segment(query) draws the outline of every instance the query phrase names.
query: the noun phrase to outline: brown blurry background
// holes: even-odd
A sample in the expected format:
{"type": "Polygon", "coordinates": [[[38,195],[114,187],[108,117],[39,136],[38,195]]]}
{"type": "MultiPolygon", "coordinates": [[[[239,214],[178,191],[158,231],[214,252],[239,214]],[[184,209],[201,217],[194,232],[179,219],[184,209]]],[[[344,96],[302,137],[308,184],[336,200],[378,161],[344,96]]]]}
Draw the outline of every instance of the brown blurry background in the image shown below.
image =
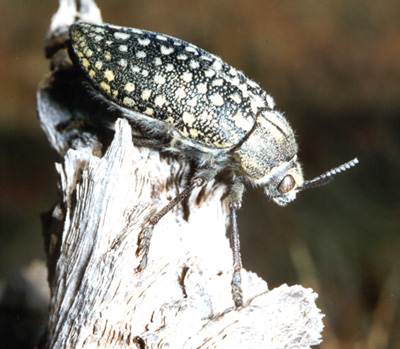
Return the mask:
{"type": "MultiPolygon", "coordinates": [[[[298,1],[280,0],[204,0],[198,1],[158,0],[106,1],[97,1],[106,22],[165,33],[193,43],[219,56],[257,82],[275,98],[279,109],[285,112],[297,134],[303,166],[308,179],[357,156],[361,163],[326,187],[301,193],[296,201],[286,208],[277,207],[265,197],[263,191],[249,188],[239,219],[244,267],[261,275],[272,288],[284,283],[311,287],[320,294],[317,303],[326,317],[322,348],[400,348],[400,156],[400,2],[396,0],[306,0],[298,1]]],[[[58,7],[57,0],[1,0],[0,5],[0,286],[1,309],[0,320],[1,341],[14,348],[31,348],[44,321],[43,306],[21,305],[15,299],[21,284],[20,271],[34,260],[44,259],[39,213],[50,209],[57,199],[56,178],[52,153],[38,124],[35,109],[35,87],[49,68],[43,53],[43,41],[52,15],[58,7]]]]}

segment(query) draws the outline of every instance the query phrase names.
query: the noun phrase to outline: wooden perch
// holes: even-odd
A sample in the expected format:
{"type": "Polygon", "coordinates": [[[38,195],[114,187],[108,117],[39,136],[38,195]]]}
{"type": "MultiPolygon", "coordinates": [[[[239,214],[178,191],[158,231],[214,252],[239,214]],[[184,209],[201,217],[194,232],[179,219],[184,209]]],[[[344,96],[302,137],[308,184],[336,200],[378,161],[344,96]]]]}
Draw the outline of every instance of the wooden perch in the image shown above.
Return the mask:
{"type": "Polygon", "coordinates": [[[93,22],[101,22],[100,12],[92,1],[60,1],[60,8],[51,23],[47,53],[52,59],[53,72],[40,83],[37,96],[39,121],[59,159],[56,166],[59,176],[61,200],[52,211],[43,217],[51,294],[48,328],[41,347],[46,348],[129,348],[158,348],[166,346],[173,348],[304,348],[321,343],[322,316],[315,304],[316,294],[310,289],[284,285],[269,292],[266,283],[253,273],[243,270],[244,308],[235,309],[231,298],[232,254],[226,234],[227,222],[226,186],[221,178],[193,191],[188,200],[168,214],[156,225],[152,240],[147,268],[138,274],[135,270],[141,260],[135,254],[138,244],[138,236],[147,220],[186,186],[193,171],[189,163],[147,148],[135,147],[130,124],[94,99],[83,86],[68,57],[66,50],[56,46],[67,33],[68,26],[78,17],[93,22]],[[115,132],[107,131],[93,121],[100,117],[115,120],[115,132]]]}

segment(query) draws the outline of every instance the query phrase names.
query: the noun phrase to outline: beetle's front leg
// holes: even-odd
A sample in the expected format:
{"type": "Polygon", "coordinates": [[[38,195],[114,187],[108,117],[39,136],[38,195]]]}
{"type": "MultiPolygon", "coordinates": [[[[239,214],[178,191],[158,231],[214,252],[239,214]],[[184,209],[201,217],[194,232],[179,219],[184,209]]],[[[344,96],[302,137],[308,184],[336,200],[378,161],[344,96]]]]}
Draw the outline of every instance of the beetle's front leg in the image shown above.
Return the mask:
{"type": "Polygon", "coordinates": [[[164,216],[187,197],[188,197],[194,188],[202,186],[214,178],[218,172],[216,168],[210,167],[212,168],[201,169],[193,179],[190,185],[187,187],[151,218],[142,230],[143,231],[139,234],[138,243],[138,247],[136,251],[136,257],[142,255],[141,261],[139,265],[135,270],[139,272],[146,268],[147,264],[150,243],[153,232],[155,226],[159,221],[164,216]]]}
{"type": "Polygon", "coordinates": [[[231,241],[233,257],[233,275],[231,284],[232,288],[232,296],[235,306],[239,307],[243,306],[243,294],[241,284],[241,267],[240,244],[239,235],[237,223],[237,216],[236,211],[241,207],[241,203],[244,190],[244,185],[241,180],[237,179],[231,188],[230,195],[230,200],[229,204],[231,225],[232,233],[231,237],[231,241]]]}

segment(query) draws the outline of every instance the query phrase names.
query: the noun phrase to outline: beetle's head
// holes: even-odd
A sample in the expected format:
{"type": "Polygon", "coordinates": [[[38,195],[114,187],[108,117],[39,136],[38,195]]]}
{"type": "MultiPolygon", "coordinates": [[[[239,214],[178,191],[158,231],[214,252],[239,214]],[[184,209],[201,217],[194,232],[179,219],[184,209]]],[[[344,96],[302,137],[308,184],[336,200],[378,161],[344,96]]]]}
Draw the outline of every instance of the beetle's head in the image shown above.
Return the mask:
{"type": "Polygon", "coordinates": [[[272,170],[267,181],[264,186],[266,194],[274,200],[278,205],[283,206],[292,201],[296,198],[296,194],[301,191],[306,189],[313,188],[325,185],[332,181],[335,175],[348,169],[354,166],[359,162],[357,158],[330,170],[319,176],[311,180],[304,181],[301,167],[297,159],[296,155],[289,161],[283,163],[272,170]]]}
{"type": "Polygon", "coordinates": [[[296,155],[291,160],[282,163],[278,166],[272,169],[266,178],[264,178],[264,187],[266,195],[273,199],[278,205],[283,206],[295,199],[299,187],[301,187],[304,181],[301,167],[296,155]]]}
{"type": "Polygon", "coordinates": [[[301,166],[297,158],[298,147],[296,143],[293,131],[285,119],[279,112],[270,110],[260,114],[257,118],[256,125],[245,141],[235,150],[234,154],[235,158],[239,165],[242,176],[255,185],[264,186],[266,195],[268,196],[280,206],[284,206],[295,199],[298,192],[308,188],[317,187],[329,183],[336,174],[352,167],[358,163],[357,159],[352,160],[317,177],[311,180],[305,181],[303,177],[301,166]]]}

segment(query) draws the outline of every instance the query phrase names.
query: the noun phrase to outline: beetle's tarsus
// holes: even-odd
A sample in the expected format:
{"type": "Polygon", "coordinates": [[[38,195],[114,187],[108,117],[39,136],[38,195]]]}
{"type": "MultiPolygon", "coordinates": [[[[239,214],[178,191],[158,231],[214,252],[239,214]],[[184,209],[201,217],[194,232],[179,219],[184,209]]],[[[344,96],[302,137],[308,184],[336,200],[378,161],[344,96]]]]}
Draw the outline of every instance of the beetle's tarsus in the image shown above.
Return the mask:
{"type": "Polygon", "coordinates": [[[236,269],[238,270],[234,270],[231,286],[232,286],[232,297],[236,308],[244,306],[243,305],[243,296],[241,284],[241,280],[240,269],[236,269]]]}
{"type": "MultiPolygon", "coordinates": [[[[232,297],[236,308],[243,306],[243,295],[241,283],[241,268],[240,245],[239,236],[237,224],[237,218],[236,211],[240,206],[237,201],[231,201],[229,204],[230,211],[231,225],[232,233],[231,240],[233,256],[233,268],[234,270],[231,284],[232,288],[232,297]]],[[[243,184],[240,182],[236,182],[239,184],[238,187],[239,189],[243,184]]],[[[236,190],[233,195],[237,194],[236,190]]]]}
{"type": "Polygon", "coordinates": [[[136,272],[140,272],[144,270],[146,268],[147,264],[151,238],[153,233],[154,225],[150,223],[145,228],[139,236],[138,248],[137,248],[136,252],[136,256],[142,255],[142,258],[139,265],[135,270],[136,272]]]}

